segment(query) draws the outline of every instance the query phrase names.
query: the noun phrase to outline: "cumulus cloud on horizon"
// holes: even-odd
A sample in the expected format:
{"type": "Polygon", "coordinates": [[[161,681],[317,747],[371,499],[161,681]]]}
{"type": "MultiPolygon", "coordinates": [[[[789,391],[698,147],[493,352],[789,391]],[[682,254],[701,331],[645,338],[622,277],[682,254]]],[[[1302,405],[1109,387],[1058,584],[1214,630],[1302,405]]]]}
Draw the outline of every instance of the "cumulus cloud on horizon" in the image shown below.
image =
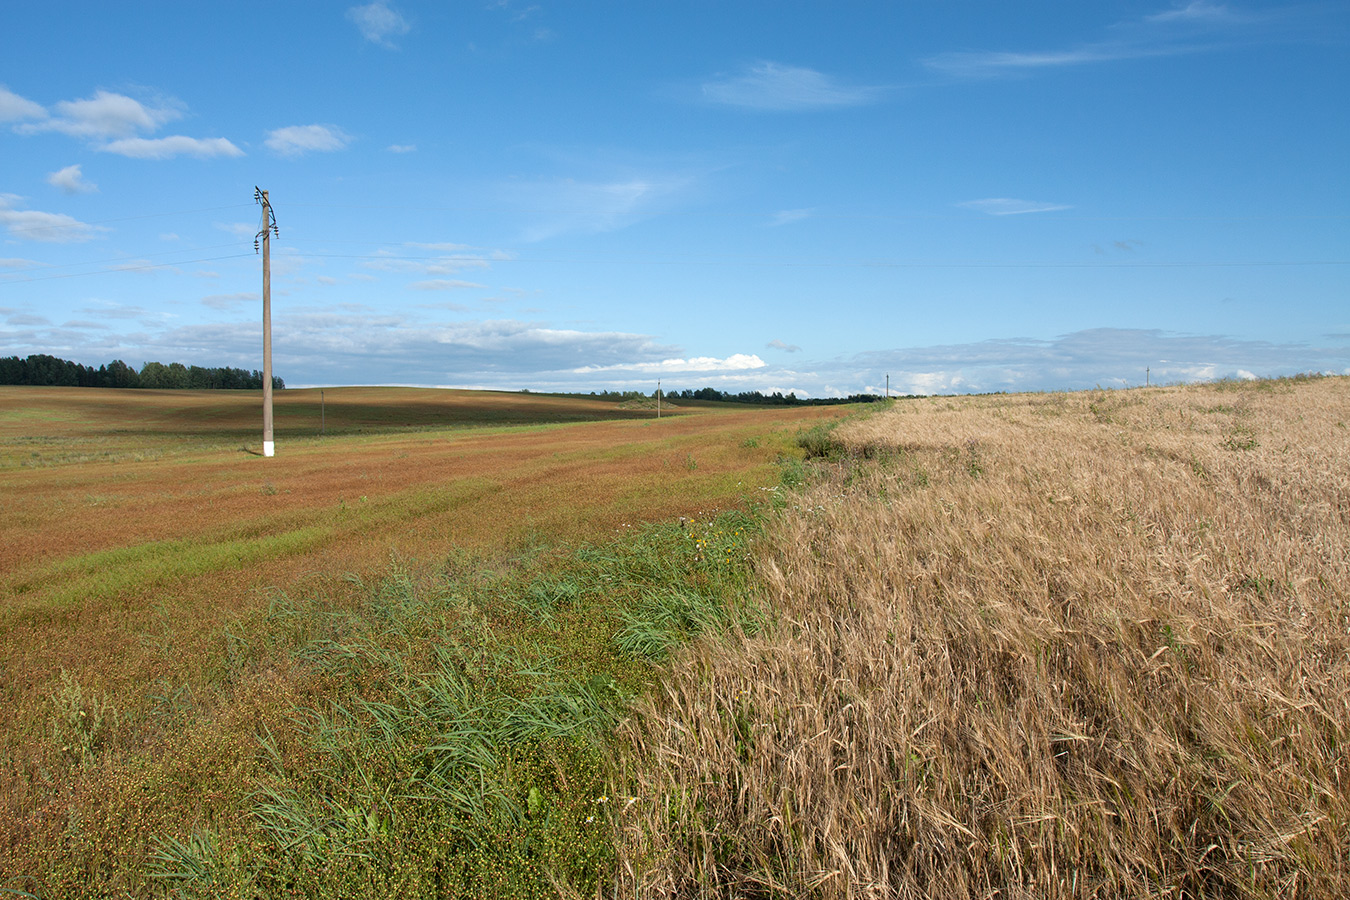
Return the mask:
{"type": "MultiPolygon", "coordinates": [[[[650,335],[577,329],[511,319],[444,321],[445,312],[464,312],[458,304],[432,304],[404,312],[383,312],[351,304],[325,308],[300,308],[275,316],[277,372],[291,384],[394,384],[588,392],[610,389],[651,391],[658,377],[670,391],[708,386],[727,391],[793,392],[810,397],[883,392],[888,376],[891,395],[1073,390],[1140,386],[1148,376],[1154,384],[1289,375],[1307,372],[1350,375],[1350,346],[1335,341],[1325,346],[1245,340],[1218,335],[1177,334],[1160,330],[1097,328],[1046,338],[1000,338],[961,344],[871,350],[831,359],[795,360],[791,366],[768,363],[755,354],[700,355],[660,343],[650,335]]],[[[63,353],[83,359],[190,359],[213,365],[254,366],[261,327],[255,319],[177,326],[172,316],[154,314],[138,306],[101,303],[78,311],[87,323],[99,323],[97,334],[43,323],[40,309],[14,308],[0,336],[12,353],[63,353]]],[[[257,300],[253,293],[205,295],[200,302],[213,310],[236,311],[257,300]]]]}

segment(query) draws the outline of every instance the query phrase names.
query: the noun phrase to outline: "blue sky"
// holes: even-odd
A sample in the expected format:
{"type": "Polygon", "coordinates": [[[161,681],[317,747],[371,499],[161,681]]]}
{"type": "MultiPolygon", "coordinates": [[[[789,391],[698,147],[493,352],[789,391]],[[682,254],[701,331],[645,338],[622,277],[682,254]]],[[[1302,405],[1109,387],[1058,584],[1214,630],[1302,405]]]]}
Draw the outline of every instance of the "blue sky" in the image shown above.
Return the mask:
{"type": "Polygon", "coordinates": [[[291,385],[410,384],[542,390],[712,387],[825,396],[883,389],[924,393],[1083,388],[1254,375],[1350,371],[1350,4],[1343,2],[658,2],[74,3],[6,3],[0,30],[0,355],[47,353],[94,365],[115,359],[261,368],[261,267],[254,185],[270,190],[281,235],[273,241],[274,368],[291,385]]]}

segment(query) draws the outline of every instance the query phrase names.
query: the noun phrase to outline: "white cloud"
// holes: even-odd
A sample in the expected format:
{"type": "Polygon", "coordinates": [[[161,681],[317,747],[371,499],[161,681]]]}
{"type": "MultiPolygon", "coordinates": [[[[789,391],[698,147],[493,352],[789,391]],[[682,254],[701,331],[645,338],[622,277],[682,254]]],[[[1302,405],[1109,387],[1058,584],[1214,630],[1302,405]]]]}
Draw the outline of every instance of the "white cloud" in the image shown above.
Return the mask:
{"type": "Polygon", "coordinates": [[[99,150],[131,158],[160,160],[186,155],[203,159],[220,156],[239,157],[245,154],[228,139],[220,138],[197,139],[179,135],[160,138],[126,138],[113,141],[98,147],[99,150]]]}
{"type": "Polygon", "coordinates": [[[375,44],[390,49],[396,49],[396,45],[392,42],[391,38],[407,34],[411,27],[407,20],[384,0],[379,0],[368,5],[351,7],[347,10],[346,17],[357,25],[363,37],[375,44]]]}
{"type": "Polygon", "coordinates": [[[0,268],[20,269],[24,269],[42,265],[36,261],[19,258],[0,258],[0,268]]]}
{"type": "Polygon", "coordinates": [[[414,282],[408,285],[412,289],[426,291],[434,291],[468,289],[486,289],[487,285],[465,281],[445,279],[437,279],[414,282]]]}
{"type": "Polygon", "coordinates": [[[48,183],[68,194],[76,194],[98,192],[96,184],[84,181],[80,164],[74,164],[49,174],[46,179],[48,183]]]}
{"type": "Polygon", "coordinates": [[[260,295],[256,293],[246,292],[210,295],[201,298],[201,304],[210,308],[218,310],[232,310],[246,304],[257,303],[260,299],[260,295]]]}
{"type": "Polygon", "coordinates": [[[1271,16],[1238,12],[1224,5],[1198,0],[1174,9],[1117,24],[1110,39],[1083,43],[1069,48],[1038,51],[969,51],[939,53],[922,61],[930,69],[958,78],[984,78],[1023,74],[1033,71],[1201,52],[1223,44],[1241,30],[1257,26],[1273,34],[1271,16]]]}
{"type": "Polygon", "coordinates": [[[0,122],[17,121],[27,119],[42,119],[47,117],[47,112],[41,105],[20,96],[12,92],[4,85],[0,85],[0,122]]]}
{"type": "Polygon", "coordinates": [[[399,154],[403,154],[412,153],[417,151],[417,146],[414,144],[403,145],[395,144],[388,146],[387,151],[399,154]]]}
{"type": "Polygon", "coordinates": [[[968,344],[872,351],[829,363],[836,382],[879,380],[877,373],[890,373],[893,393],[942,393],[1084,389],[1096,385],[1116,387],[1143,385],[1147,373],[1153,383],[1210,380],[1226,377],[1271,376],[1340,369],[1350,362],[1350,349],[1233,339],[1222,335],[1177,334],[1158,330],[1097,328],[1061,335],[1052,339],[1018,338],[989,340],[968,344]]]}
{"type": "Polygon", "coordinates": [[[829,76],[808,68],[790,66],[768,61],[762,61],[747,67],[740,75],[720,77],[702,84],[702,96],[712,103],[766,111],[795,111],[859,106],[879,101],[887,91],[883,88],[845,85],[829,76]]]}
{"type": "Polygon", "coordinates": [[[524,230],[523,239],[532,242],[566,234],[593,234],[619,230],[671,206],[695,182],[691,177],[679,175],[644,175],[606,181],[583,181],[569,178],[546,182],[511,184],[506,190],[509,199],[537,220],[524,230]]]}
{"type": "Polygon", "coordinates": [[[181,106],[174,101],[164,100],[155,105],[146,105],[126,95],[99,90],[91,98],[55,103],[56,117],[22,125],[17,129],[24,133],[54,131],[75,137],[91,139],[109,139],[129,137],[154,131],[163,124],[182,117],[181,106]]]}
{"type": "MultiPolygon", "coordinates": [[[[378,271],[401,272],[412,272],[430,276],[451,275],[466,269],[486,269],[490,267],[487,254],[461,252],[470,248],[454,244],[408,244],[408,246],[426,249],[445,254],[436,256],[405,256],[382,249],[373,254],[374,258],[363,261],[361,265],[366,268],[378,271]]],[[[504,254],[498,255],[494,253],[491,258],[498,259],[510,258],[504,254]]]]}
{"type": "Polygon", "coordinates": [[[1184,6],[1145,17],[1146,22],[1162,23],[1207,21],[1212,22],[1240,20],[1246,17],[1237,16],[1230,8],[1223,5],[1211,3],[1204,0],[1194,0],[1184,6]]]}
{"type": "Polygon", "coordinates": [[[785,341],[775,339],[769,342],[766,346],[771,349],[775,349],[790,353],[800,352],[802,348],[800,346],[787,344],[785,341]]]}
{"type": "Polygon", "coordinates": [[[67,215],[15,208],[21,198],[8,194],[0,194],[0,222],[12,236],[18,239],[52,243],[73,243],[91,240],[109,229],[84,223],[67,215]]]}
{"type": "Polygon", "coordinates": [[[954,52],[935,55],[924,61],[928,67],[950,75],[968,77],[990,76],[1015,71],[1054,68],[1133,58],[1146,55],[1157,55],[1158,51],[1146,51],[1142,48],[1116,45],[1096,45],[1060,51],[1030,52],[954,52]]]}
{"type": "MultiPolygon", "coordinates": [[[[86,140],[94,149],[133,158],[161,160],[186,155],[204,159],[219,156],[236,157],[244,155],[242,150],[226,138],[195,138],[179,135],[157,138],[144,137],[168,122],[183,117],[183,105],[176,100],[166,99],[144,102],[122,94],[99,90],[91,98],[60,102],[55,105],[56,116],[18,125],[14,130],[24,134],[55,132],[86,140]]],[[[71,192],[66,186],[71,183],[68,169],[56,174],[65,176],[64,183],[56,185],[71,192]]],[[[0,113],[6,104],[15,105],[0,89],[0,113]]]]}
{"type": "Polygon", "coordinates": [[[258,223],[248,223],[236,222],[234,223],[215,223],[216,228],[239,238],[247,238],[251,240],[259,231],[258,223]]]}
{"type": "Polygon", "coordinates": [[[655,361],[630,362],[607,365],[590,365],[572,369],[573,374],[636,372],[655,374],[668,374],[676,378],[679,374],[739,371],[764,368],[767,364],[755,354],[734,354],[720,359],[715,357],[671,358],[655,361]]]}
{"type": "Polygon", "coordinates": [[[332,152],[345,149],[353,139],[341,129],[332,125],[314,125],[292,126],[276,129],[268,133],[265,145],[275,153],[288,157],[296,157],[309,152],[332,152]]]}
{"type": "Polygon", "coordinates": [[[115,271],[136,272],[143,274],[153,274],[155,269],[164,268],[172,268],[174,267],[162,266],[153,263],[147,259],[129,259],[111,265],[110,269],[115,271]]]}
{"type": "Polygon", "coordinates": [[[974,210],[988,214],[998,216],[1057,211],[1073,208],[1069,205],[1007,198],[988,198],[959,203],[957,206],[974,210]]]}
{"type": "Polygon", "coordinates": [[[811,216],[811,210],[807,209],[780,210],[768,224],[776,227],[803,221],[811,216]]]}

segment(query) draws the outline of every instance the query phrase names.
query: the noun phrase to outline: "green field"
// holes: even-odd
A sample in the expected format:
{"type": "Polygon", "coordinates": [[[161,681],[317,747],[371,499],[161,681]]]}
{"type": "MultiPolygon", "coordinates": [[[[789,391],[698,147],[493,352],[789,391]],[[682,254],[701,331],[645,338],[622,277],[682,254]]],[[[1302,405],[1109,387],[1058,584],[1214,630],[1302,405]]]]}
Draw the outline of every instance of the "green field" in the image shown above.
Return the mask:
{"type": "Polygon", "coordinates": [[[255,393],[0,388],[0,508],[3,666],[0,887],[39,896],[355,896],[538,895],[549,891],[551,873],[590,887],[613,859],[608,820],[594,800],[604,795],[608,730],[669,648],[708,626],[721,627],[741,604],[751,523],[741,512],[779,482],[781,456],[796,456],[795,433],[842,411],[699,407],[655,412],[584,398],[380,388],[277,392],[275,458],[260,457],[259,394],[255,393]]]}

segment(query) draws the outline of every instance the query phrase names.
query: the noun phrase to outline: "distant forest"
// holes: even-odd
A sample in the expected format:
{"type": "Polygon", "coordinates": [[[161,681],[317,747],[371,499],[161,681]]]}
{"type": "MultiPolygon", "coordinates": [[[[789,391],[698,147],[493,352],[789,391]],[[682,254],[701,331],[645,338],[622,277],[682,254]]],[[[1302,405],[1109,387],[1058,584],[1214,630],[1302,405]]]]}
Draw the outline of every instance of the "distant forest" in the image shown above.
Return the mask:
{"type": "MultiPolygon", "coordinates": [[[[0,385],[176,389],[261,389],[264,383],[262,372],[226,367],[185,366],[176,362],[165,365],[158,362],[147,362],[139,371],[120,359],[95,368],[40,353],[23,359],[16,356],[0,358],[0,385]]],[[[284,389],[284,380],[273,375],[272,382],[274,391],[284,389]]]]}
{"type": "MultiPolygon", "coordinates": [[[[846,397],[800,398],[793,391],[784,396],[780,391],[770,394],[754,391],[735,393],[725,392],[709,387],[696,390],[661,391],[662,398],[672,401],[683,400],[695,400],[764,405],[831,405],[882,401],[884,396],[872,394],[853,394],[846,397]]],[[[645,398],[655,399],[655,393],[649,395],[637,391],[617,392],[605,391],[589,395],[599,399],[621,401],[645,398]]]]}

